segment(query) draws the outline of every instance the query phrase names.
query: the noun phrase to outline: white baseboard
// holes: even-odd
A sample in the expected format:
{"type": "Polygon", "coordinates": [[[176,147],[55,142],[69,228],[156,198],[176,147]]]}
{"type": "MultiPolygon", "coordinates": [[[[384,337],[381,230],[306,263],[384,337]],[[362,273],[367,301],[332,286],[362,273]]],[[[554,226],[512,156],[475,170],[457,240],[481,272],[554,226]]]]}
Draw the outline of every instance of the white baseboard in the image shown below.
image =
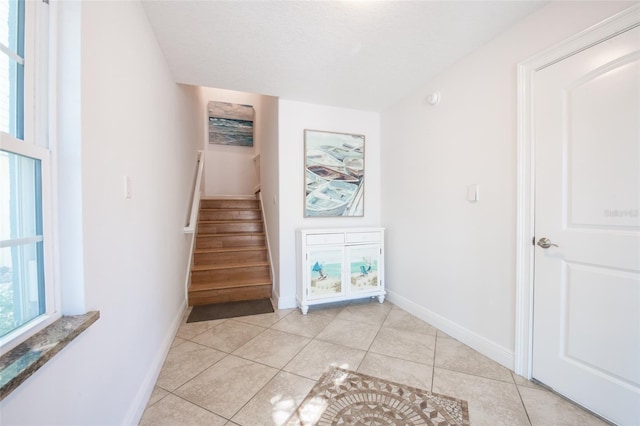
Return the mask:
{"type": "Polygon", "coordinates": [[[172,344],[187,306],[185,299],[173,320],[159,350],[154,359],[152,359],[145,377],[128,411],[122,424],[131,425],[137,425],[139,423],[156,383],[161,369],[172,344]]]}
{"type": "Polygon", "coordinates": [[[297,307],[297,303],[295,297],[290,297],[284,298],[278,297],[277,299],[277,303],[278,309],[290,309],[295,308],[297,307]]]}
{"type": "Polygon", "coordinates": [[[438,314],[423,307],[391,290],[387,289],[387,297],[389,301],[424,321],[446,333],[452,337],[474,349],[509,369],[513,371],[514,367],[515,353],[480,335],[438,314]]]}

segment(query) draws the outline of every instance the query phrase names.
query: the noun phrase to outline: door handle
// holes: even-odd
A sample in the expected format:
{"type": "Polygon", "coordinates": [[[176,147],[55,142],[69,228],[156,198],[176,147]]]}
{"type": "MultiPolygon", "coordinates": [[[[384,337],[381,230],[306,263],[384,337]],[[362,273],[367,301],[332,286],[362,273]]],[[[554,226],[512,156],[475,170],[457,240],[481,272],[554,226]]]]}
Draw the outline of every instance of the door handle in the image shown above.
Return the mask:
{"type": "Polygon", "coordinates": [[[547,249],[551,247],[551,246],[558,247],[558,245],[554,243],[552,243],[550,239],[546,237],[541,237],[537,243],[538,247],[539,246],[542,248],[547,249]]]}

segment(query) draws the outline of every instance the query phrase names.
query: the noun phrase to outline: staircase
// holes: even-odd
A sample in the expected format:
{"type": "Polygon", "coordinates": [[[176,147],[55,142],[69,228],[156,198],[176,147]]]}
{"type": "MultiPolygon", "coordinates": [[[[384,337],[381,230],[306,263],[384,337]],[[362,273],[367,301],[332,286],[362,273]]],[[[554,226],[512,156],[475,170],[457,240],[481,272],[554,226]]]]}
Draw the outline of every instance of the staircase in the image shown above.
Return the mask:
{"type": "Polygon", "coordinates": [[[243,199],[201,199],[197,232],[191,272],[191,282],[188,292],[189,306],[235,301],[270,298],[272,285],[266,243],[266,239],[259,200],[243,199]]]}

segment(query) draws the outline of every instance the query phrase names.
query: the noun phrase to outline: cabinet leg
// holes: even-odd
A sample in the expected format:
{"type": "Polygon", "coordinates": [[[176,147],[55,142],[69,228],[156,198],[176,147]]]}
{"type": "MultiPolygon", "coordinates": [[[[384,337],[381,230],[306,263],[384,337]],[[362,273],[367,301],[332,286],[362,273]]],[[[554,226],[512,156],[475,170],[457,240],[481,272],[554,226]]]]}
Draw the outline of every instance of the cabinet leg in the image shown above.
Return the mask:
{"type": "Polygon", "coordinates": [[[301,312],[303,315],[307,315],[309,307],[310,306],[305,305],[301,305],[300,308],[301,312]]]}
{"type": "Polygon", "coordinates": [[[378,297],[379,303],[383,304],[382,303],[384,302],[385,296],[386,295],[379,295],[378,297]]]}

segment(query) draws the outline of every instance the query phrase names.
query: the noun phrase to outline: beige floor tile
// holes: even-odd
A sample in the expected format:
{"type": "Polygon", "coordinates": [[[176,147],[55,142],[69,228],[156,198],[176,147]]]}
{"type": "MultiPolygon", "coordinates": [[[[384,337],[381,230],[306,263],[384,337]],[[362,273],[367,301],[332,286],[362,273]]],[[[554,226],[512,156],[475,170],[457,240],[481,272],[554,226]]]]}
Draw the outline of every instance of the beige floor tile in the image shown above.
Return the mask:
{"type": "Polygon", "coordinates": [[[276,323],[271,328],[273,329],[306,337],[313,338],[319,333],[333,320],[332,316],[312,313],[308,313],[307,315],[302,315],[300,311],[296,310],[285,317],[276,323]]]}
{"type": "Polygon", "coordinates": [[[470,424],[475,425],[501,425],[510,426],[529,425],[529,421],[521,401],[515,384],[495,380],[437,368],[434,373],[433,384],[433,392],[467,400],[469,406],[470,424]]]}
{"type": "Polygon", "coordinates": [[[276,308],[275,312],[271,313],[255,315],[239,317],[233,319],[235,320],[246,323],[260,326],[265,327],[269,327],[286,317],[294,311],[294,309],[277,310],[276,308]]]}
{"type": "Polygon", "coordinates": [[[198,406],[176,396],[170,394],[159,402],[150,407],[145,411],[139,424],[142,426],[174,426],[179,425],[208,426],[225,425],[227,420],[212,413],[198,406]]]}
{"type": "Polygon", "coordinates": [[[316,339],[328,342],[346,346],[356,349],[367,350],[370,346],[379,330],[379,325],[375,325],[366,323],[342,320],[338,316],[321,332],[316,337],[316,339]]]}
{"type": "Polygon", "coordinates": [[[224,318],[220,320],[205,321],[190,323],[186,323],[186,319],[179,328],[176,335],[178,337],[189,340],[198,335],[226,321],[224,318]]]}
{"type": "MultiPolygon", "coordinates": [[[[339,302],[323,304],[314,305],[310,306],[307,315],[323,315],[327,316],[334,317],[341,313],[349,304],[348,300],[347,302],[339,302]]],[[[297,312],[300,312],[299,308],[297,312]]]]}
{"type": "Polygon", "coordinates": [[[451,336],[444,332],[438,329],[437,332],[437,337],[440,338],[452,338],[451,336]]]}
{"type": "Polygon", "coordinates": [[[232,353],[235,355],[268,365],[275,368],[281,369],[310,342],[310,339],[295,335],[275,330],[268,329],[263,333],[248,342],[232,353]]]}
{"type": "Polygon", "coordinates": [[[391,310],[384,323],[383,327],[397,330],[406,331],[423,334],[435,336],[437,332],[436,328],[401,309],[396,308],[391,310]]]}
{"type": "MultiPolygon", "coordinates": [[[[464,399],[469,402],[472,425],[528,425],[527,411],[534,426],[569,425],[604,425],[601,420],[568,401],[517,375],[386,301],[381,305],[375,300],[364,299],[358,301],[312,306],[308,315],[304,316],[297,310],[286,310],[250,317],[185,324],[178,330],[140,424],[167,425],[213,424],[243,425],[280,424],[304,397],[315,382],[331,366],[337,366],[415,387],[464,399]]],[[[189,313],[189,308],[184,315],[185,321],[189,313]]]]}
{"type": "Polygon", "coordinates": [[[368,353],[363,360],[357,372],[388,380],[429,391],[431,390],[433,366],[372,353],[368,353]]]}
{"type": "Polygon", "coordinates": [[[276,425],[283,425],[315,384],[315,381],[285,372],[280,372],[246,405],[231,419],[241,426],[276,425]]]}
{"type": "Polygon", "coordinates": [[[344,308],[337,316],[338,319],[365,323],[379,326],[383,324],[392,308],[391,304],[380,304],[376,298],[371,300],[367,299],[364,301],[357,301],[360,303],[353,303],[344,308]]]}
{"type": "Polygon", "coordinates": [[[437,341],[435,359],[435,366],[439,368],[443,368],[503,381],[510,383],[514,383],[510,370],[467,346],[453,339],[445,338],[439,338],[437,341]]]}
{"type": "Polygon", "coordinates": [[[570,426],[574,425],[587,426],[603,426],[608,424],[577,406],[555,394],[546,390],[521,387],[519,391],[530,419],[533,426],[547,426],[551,425],[558,426],[570,426]]]}
{"type": "Polygon", "coordinates": [[[188,306],[183,313],[181,323],[185,323],[193,308],[193,306],[188,306]]]}
{"type": "Polygon", "coordinates": [[[158,386],[154,386],[154,388],[147,403],[147,407],[152,405],[154,404],[169,394],[168,390],[163,389],[158,386]]]}
{"type": "Polygon", "coordinates": [[[325,342],[313,340],[295,357],[284,367],[284,370],[315,380],[319,379],[322,374],[328,370],[331,366],[335,366],[356,371],[365,355],[365,351],[325,342]]]}
{"type": "Polygon", "coordinates": [[[173,348],[187,341],[186,339],[183,339],[179,337],[175,337],[170,347],[171,348],[173,348]]]}
{"type": "Polygon", "coordinates": [[[544,390],[544,387],[540,386],[525,378],[516,374],[517,373],[511,372],[514,381],[518,387],[525,386],[523,387],[528,387],[536,389],[544,390]]]}
{"type": "Polygon", "coordinates": [[[393,357],[426,364],[433,365],[435,343],[436,337],[428,335],[385,328],[381,328],[372,345],[371,344],[370,352],[381,354],[393,357]]]}
{"type": "Polygon", "coordinates": [[[174,393],[181,397],[228,419],[230,418],[252,398],[279,370],[231,355],[225,358],[178,389],[174,393]]]}
{"type": "Polygon", "coordinates": [[[188,341],[170,350],[157,380],[157,385],[171,392],[224,357],[225,353],[188,341]]]}
{"type": "Polygon", "coordinates": [[[377,295],[372,297],[364,297],[356,299],[351,300],[347,303],[351,306],[362,305],[367,305],[375,303],[375,304],[383,305],[391,309],[398,307],[392,303],[387,299],[385,298],[384,303],[380,304],[377,295]]]}
{"type": "Polygon", "coordinates": [[[222,351],[230,353],[237,349],[261,333],[265,331],[265,328],[232,320],[228,320],[200,334],[192,339],[195,342],[222,351]]]}

